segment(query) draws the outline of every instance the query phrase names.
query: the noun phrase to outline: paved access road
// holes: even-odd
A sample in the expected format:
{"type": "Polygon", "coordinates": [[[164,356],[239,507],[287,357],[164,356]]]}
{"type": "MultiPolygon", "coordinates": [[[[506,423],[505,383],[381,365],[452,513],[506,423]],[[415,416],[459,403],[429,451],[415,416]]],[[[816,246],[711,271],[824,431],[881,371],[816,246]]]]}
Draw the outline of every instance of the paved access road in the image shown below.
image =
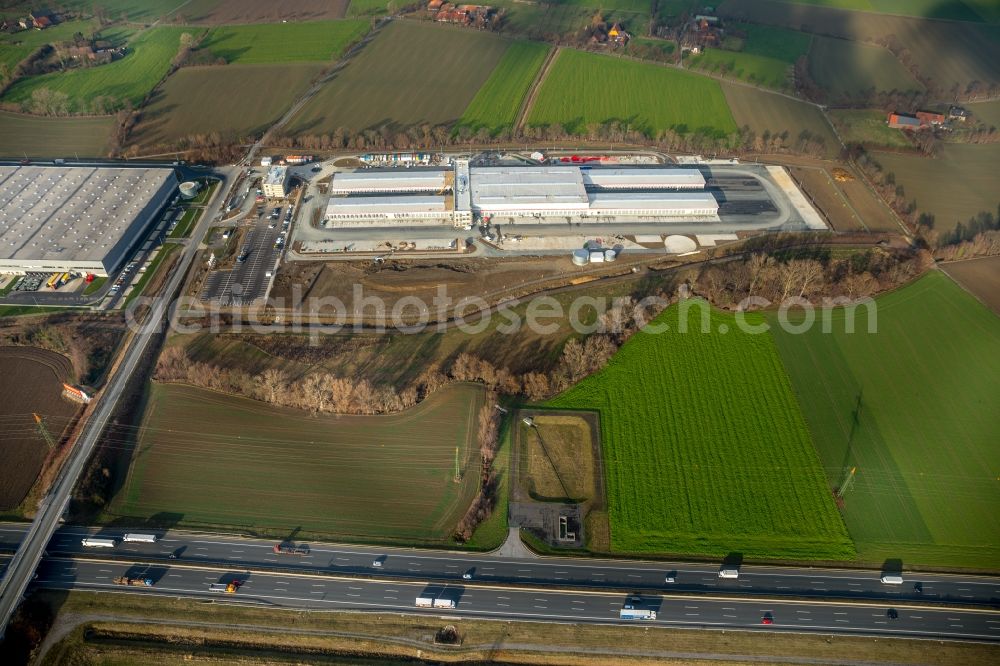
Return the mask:
{"type": "Polygon", "coordinates": [[[893,605],[896,617],[891,619],[887,604],[871,603],[755,599],[735,600],[729,598],[647,593],[635,596],[616,592],[510,588],[482,581],[445,584],[421,581],[392,581],[317,574],[247,570],[238,572],[193,563],[133,564],[114,559],[98,560],[56,557],[44,560],[34,584],[45,588],[126,592],[215,599],[221,602],[315,609],[424,613],[447,618],[470,617],[587,623],[633,623],[694,628],[714,628],[932,637],[953,639],[1000,640],[1000,612],[993,610],[940,608],[893,605]],[[626,602],[637,608],[656,611],[657,619],[648,621],[621,620],[618,613],[626,602]],[[115,586],[113,578],[123,575],[152,578],[154,586],[149,588],[115,586]],[[454,608],[419,609],[415,605],[417,597],[452,600],[454,608]],[[239,582],[237,593],[209,592],[211,583],[239,582]],[[761,622],[766,616],[774,623],[766,626],[761,622]]]}
{"type": "MultiPolygon", "coordinates": [[[[180,285],[198,250],[198,244],[194,242],[184,246],[181,258],[159,296],[151,299],[149,312],[141,326],[135,326],[128,335],[116,365],[110,370],[106,384],[98,395],[96,404],[83,424],[71,451],[48,493],[40,503],[37,515],[0,582],[0,631],[4,630],[14,610],[18,605],[41,559],[43,551],[58,526],[71,492],[84,468],[128,381],[138,365],[150,341],[156,338],[167,315],[170,302],[180,285]]],[[[218,212],[222,200],[217,194],[204,213],[193,234],[193,238],[202,238],[210,221],[218,212]]],[[[226,186],[226,177],[222,176],[219,191],[226,186]]]]}
{"type": "MultiPolygon", "coordinates": [[[[903,574],[906,582],[903,586],[881,584],[878,571],[782,567],[742,566],[738,580],[719,579],[717,566],[708,564],[639,562],[570,558],[505,559],[489,554],[311,543],[299,541],[289,542],[307,547],[307,555],[278,555],[273,552],[274,541],[223,535],[209,535],[177,530],[153,531],[138,528],[131,531],[155,533],[161,538],[154,544],[120,542],[114,550],[84,548],[80,540],[87,535],[121,539],[125,530],[65,526],[57,532],[46,550],[51,556],[73,556],[83,553],[104,558],[130,561],[169,562],[169,554],[178,554],[180,563],[210,563],[238,567],[304,571],[463,583],[463,575],[470,572],[475,582],[570,588],[741,596],[798,597],[875,601],[889,604],[911,602],[1000,607],[1000,578],[942,574],[903,574]],[[666,575],[674,575],[676,583],[665,583],[666,575]]],[[[0,523],[0,548],[15,548],[24,529],[20,524],[0,523]]]]}

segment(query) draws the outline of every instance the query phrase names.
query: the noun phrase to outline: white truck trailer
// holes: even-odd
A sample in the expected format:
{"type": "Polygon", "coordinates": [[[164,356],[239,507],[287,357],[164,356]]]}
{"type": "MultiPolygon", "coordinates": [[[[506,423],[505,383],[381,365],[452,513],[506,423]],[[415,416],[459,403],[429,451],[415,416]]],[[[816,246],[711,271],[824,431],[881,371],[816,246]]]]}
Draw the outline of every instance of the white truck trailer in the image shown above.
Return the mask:
{"type": "Polygon", "coordinates": [[[123,538],[124,542],[145,543],[155,543],[157,540],[157,536],[152,534],[126,533],[123,538]]]}
{"type": "Polygon", "coordinates": [[[434,599],[431,597],[417,597],[415,603],[416,607],[429,608],[434,605],[434,599]]]}
{"type": "Polygon", "coordinates": [[[112,539],[88,537],[81,540],[81,544],[85,547],[106,548],[115,548],[118,540],[112,539]]]}

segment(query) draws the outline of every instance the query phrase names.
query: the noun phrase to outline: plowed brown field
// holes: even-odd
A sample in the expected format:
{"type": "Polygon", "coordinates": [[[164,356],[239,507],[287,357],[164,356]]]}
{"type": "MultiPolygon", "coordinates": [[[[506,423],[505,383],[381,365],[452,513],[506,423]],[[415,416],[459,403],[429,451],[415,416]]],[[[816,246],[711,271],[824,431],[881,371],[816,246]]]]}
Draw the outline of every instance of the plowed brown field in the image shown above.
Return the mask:
{"type": "Polygon", "coordinates": [[[0,511],[16,508],[25,497],[38,475],[48,451],[45,441],[39,433],[32,414],[37,413],[43,417],[47,428],[54,438],[59,439],[76,414],[79,406],[62,397],[62,383],[74,375],[71,364],[67,358],[54,352],[28,347],[0,347],[0,439],[3,443],[2,456],[3,464],[0,468],[0,511]]]}

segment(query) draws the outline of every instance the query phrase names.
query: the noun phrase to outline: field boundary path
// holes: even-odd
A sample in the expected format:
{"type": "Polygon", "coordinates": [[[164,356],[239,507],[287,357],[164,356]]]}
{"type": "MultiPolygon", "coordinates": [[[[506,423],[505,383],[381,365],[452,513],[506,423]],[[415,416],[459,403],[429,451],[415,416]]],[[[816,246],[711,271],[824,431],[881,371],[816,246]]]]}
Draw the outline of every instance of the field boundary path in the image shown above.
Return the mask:
{"type": "Polygon", "coordinates": [[[557,46],[550,49],[545,60],[522,103],[517,115],[514,125],[515,131],[521,131],[528,115],[534,103],[540,89],[547,77],[558,55],[561,51],[563,47],[557,46]]]}
{"type": "Polygon", "coordinates": [[[329,71],[321,76],[309,89],[305,91],[277,121],[263,132],[261,136],[250,148],[242,163],[250,165],[256,154],[276,130],[280,129],[290,121],[302,108],[309,101],[319,92],[321,88],[353,59],[393,18],[384,16],[362,39],[348,50],[333,66],[329,71]]]}

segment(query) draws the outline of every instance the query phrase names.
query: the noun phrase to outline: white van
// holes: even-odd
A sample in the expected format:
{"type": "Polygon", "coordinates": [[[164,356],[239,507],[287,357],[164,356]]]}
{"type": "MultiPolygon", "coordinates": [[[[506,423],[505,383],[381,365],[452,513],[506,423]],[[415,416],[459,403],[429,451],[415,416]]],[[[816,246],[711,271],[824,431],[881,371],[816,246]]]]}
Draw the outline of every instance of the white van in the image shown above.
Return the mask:
{"type": "Polygon", "coordinates": [[[738,579],[739,575],[739,571],[738,568],[732,567],[724,567],[720,569],[719,574],[718,573],[719,578],[728,579],[738,579]]]}
{"type": "Polygon", "coordinates": [[[904,584],[904,580],[901,575],[889,574],[885,574],[879,579],[883,584],[900,585],[904,584]]]}

